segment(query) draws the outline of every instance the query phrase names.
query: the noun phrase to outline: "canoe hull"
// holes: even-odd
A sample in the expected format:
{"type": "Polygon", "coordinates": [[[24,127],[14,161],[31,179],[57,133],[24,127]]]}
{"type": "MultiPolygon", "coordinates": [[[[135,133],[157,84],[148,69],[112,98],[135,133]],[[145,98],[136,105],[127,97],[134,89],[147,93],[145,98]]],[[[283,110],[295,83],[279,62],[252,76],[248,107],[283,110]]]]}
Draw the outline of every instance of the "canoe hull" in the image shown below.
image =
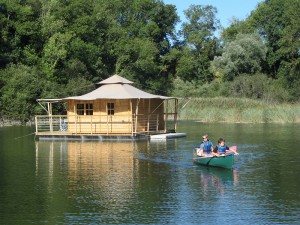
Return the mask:
{"type": "Polygon", "coordinates": [[[225,156],[213,157],[200,157],[194,158],[194,163],[198,165],[208,166],[225,168],[228,169],[232,169],[234,162],[234,154],[229,154],[225,156]]]}

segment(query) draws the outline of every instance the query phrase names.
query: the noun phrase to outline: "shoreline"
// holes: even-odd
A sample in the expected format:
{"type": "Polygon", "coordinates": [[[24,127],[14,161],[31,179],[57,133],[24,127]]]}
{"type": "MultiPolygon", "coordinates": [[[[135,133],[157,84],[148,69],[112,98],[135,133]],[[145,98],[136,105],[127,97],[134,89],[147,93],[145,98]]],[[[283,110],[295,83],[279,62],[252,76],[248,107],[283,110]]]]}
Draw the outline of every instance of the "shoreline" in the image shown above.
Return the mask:
{"type": "Polygon", "coordinates": [[[13,120],[4,119],[0,120],[0,127],[4,127],[17,126],[30,126],[34,125],[34,122],[33,121],[29,121],[25,123],[20,122],[22,121],[13,120]]]}
{"type": "MultiPolygon", "coordinates": [[[[221,121],[213,120],[204,120],[193,118],[188,119],[184,118],[180,118],[179,117],[178,122],[183,121],[192,121],[198,123],[219,123],[238,124],[298,124],[300,123],[300,119],[292,122],[290,121],[270,122],[258,121],[252,122],[254,121],[233,121],[219,120],[221,121]]],[[[26,122],[27,123],[23,124],[20,122],[14,120],[10,121],[11,120],[6,120],[3,122],[2,120],[0,123],[0,127],[22,126],[34,126],[36,122],[32,121],[26,122]]]]}

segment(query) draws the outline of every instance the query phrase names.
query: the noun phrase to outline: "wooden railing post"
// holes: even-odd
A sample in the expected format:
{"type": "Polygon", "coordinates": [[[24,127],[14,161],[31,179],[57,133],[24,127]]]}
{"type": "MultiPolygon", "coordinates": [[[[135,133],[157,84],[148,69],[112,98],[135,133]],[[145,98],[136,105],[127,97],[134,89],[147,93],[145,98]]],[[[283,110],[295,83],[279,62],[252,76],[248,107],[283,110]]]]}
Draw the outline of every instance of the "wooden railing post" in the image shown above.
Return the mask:
{"type": "Polygon", "coordinates": [[[53,123],[52,118],[53,120],[52,115],[50,115],[49,118],[50,132],[53,132],[53,123]]]}
{"type": "Polygon", "coordinates": [[[168,114],[169,113],[168,110],[169,112],[168,107],[169,103],[167,99],[166,101],[166,105],[167,103],[166,108],[165,121],[165,126],[164,124],[165,128],[164,131],[166,134],[167,130],[167,126],[168,114]]]}
{"type": "Polygon", "coordinates": [[[178,99],[175,99],[175,108],[174,123],[174,129],[175,133],[177,129],[177,125],[178,113],[177,115],[178,107],[178,99]]]}
{"type": "Polygon", "coordinates": [[[91,132],[92,135],[93,133],[93,116],[91,116],[90,126],[91,132]]]}
{"type": "Polygon", "coordinates": [[[158,130],[159,124],[159,114],[157,114],[156,124],[157,122],[156,127],[156,132],[158,132],[159,128],[158,130]]]}
{"type": "Polygon", "coordinates": [[[77,120],[78,116],[75,115],[75,132],[77,135],[77,120]]]}
{"type": "Polygon", "coordinates": [[[36,115],[35,118],[35,123],[36,129],[36,133],[38,133],[38,120],[36,115]]]}

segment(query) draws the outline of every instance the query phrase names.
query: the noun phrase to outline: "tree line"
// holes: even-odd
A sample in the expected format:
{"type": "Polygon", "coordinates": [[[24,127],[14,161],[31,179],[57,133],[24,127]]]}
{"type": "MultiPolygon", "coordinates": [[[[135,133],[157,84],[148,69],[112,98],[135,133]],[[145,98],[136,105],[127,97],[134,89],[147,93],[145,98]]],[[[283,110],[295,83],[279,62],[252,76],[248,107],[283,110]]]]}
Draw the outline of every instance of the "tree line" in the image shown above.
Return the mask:
{"type": "Polygon", "coordinates": [[[35,100],[41,98],[57,98],[82,94],[95,88],[93,84],[116,73],[133,81],[140,88],[151,93],[189,97],[198,97],[231,96],[258,99],[268,102],[299,102],[300,68],[300,21],[297,16],[300,9],[300,0],[266,0],[260,3],[246,20],[233,19],[229,28],[222,28],[216,16],[217,12],[215,7],[208,5],[192,5],[184,12],[186,20],[177,31],[176,26],[180,21],[175,5],[167,4],[160,0],[66,0],[62,1],[50,0],[0,0],[0,117],[14,119],[25,122],[41,111],[35,100]],[[215,35],[217,31],[221,31],[220,37],[215,35]]]}

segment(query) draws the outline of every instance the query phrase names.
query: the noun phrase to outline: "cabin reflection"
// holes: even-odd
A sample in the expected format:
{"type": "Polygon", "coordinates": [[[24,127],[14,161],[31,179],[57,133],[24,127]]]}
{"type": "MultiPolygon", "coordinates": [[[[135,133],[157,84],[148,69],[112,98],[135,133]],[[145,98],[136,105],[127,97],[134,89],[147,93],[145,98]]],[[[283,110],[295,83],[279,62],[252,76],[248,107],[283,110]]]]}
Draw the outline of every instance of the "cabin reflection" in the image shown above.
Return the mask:
{"type": "Polygon", "coordinates": [[[120,190],[124,190],[124,195],[127,189],[128,190],[132,189],[133,181],[135,173],[139,166],[139,162],[136,158],[137,150],[140,147],[144,148],[148,146],[143,142],[61,142],[46,142],[40,141],[36,143],[36,175],[42,177],[48,177],[48,188],[52,188],[55,180],[67,179],[68,189],[78,189],[78,183],[82,187],[86,186],[87,188],[100,189],[108,194],[112,194],[116,189],[120,194],[120,190]]]}

